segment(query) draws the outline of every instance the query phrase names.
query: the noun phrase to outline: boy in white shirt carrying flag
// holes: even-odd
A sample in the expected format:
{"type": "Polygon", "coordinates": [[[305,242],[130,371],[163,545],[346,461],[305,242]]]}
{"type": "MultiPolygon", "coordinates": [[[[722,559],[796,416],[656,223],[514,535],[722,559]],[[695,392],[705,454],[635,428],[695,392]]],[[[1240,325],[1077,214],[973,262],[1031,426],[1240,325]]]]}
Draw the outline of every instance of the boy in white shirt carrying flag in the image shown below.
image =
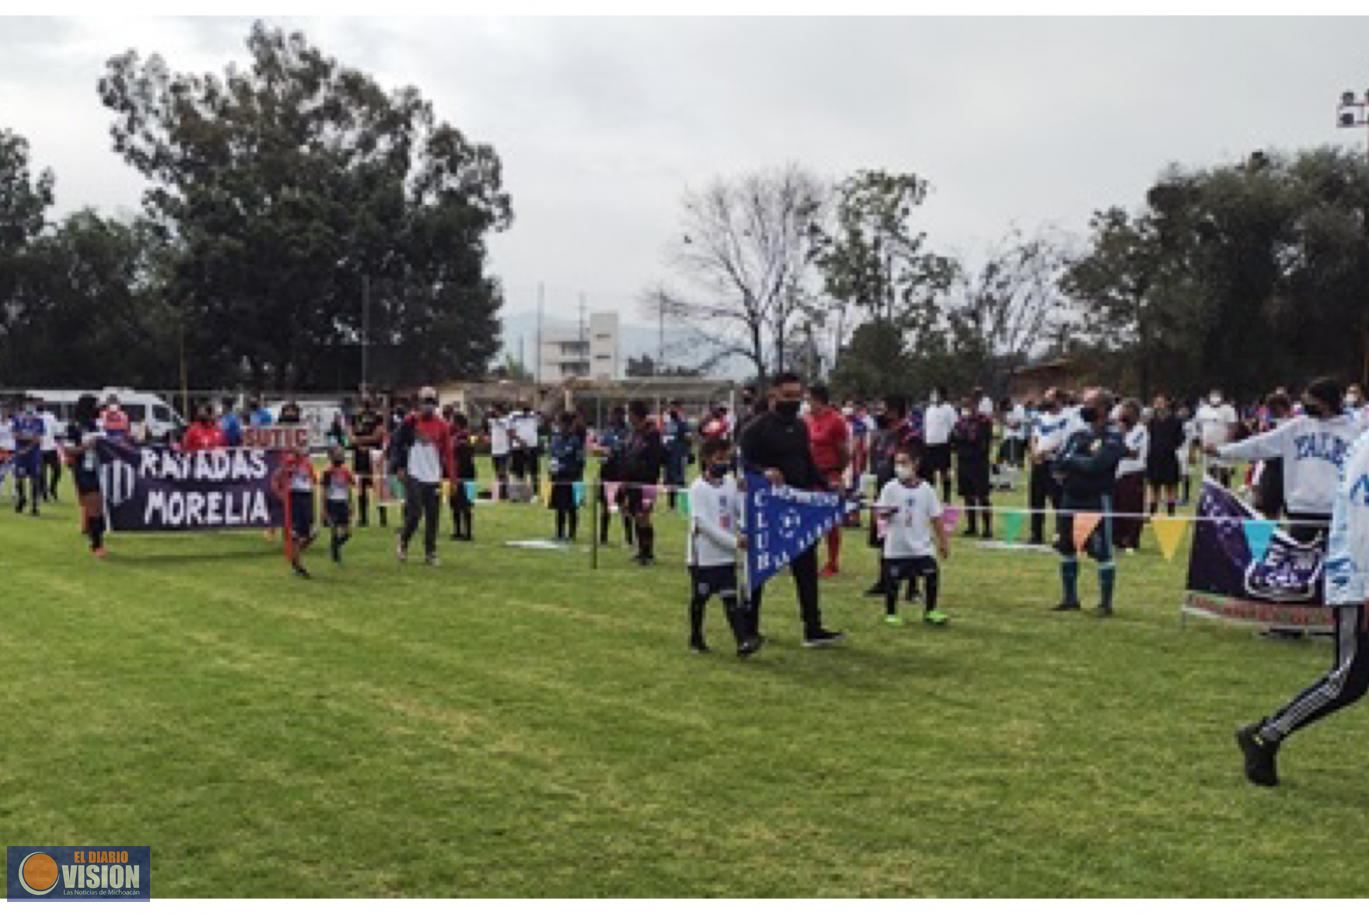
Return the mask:
{"type": "Polygon", "coordinates": [[[690,528],[687,543],[687,562],[691,576],[690,627],[689,649],[698,653],[709,652],[703,633],[705,607],[712,596],[719,596],[736,640],[738,657],[746,657],[760,649],[762,642],[738,600],[736,564],[738,548],[746,548],[745,538],[739,534],[738,527],[743,514],[743,500],[731,471],[731,448],[725,439],[709,439],[704,444],[700,454],[703,473],[689,488],[690,528]]]}
{"type": "Polygon", "coordinates": [[[896,477],[885,485],[876,504],[876,517],[886,522],[882,558],[884,579],[888,584],[885,590],[886,622],[897,627],[905,624],[898,612],[899,582],[915,577],[921,577],[924,599],[924,622],[935,625],[945,625],[949,617],[937,607],[939,580],[938,554],[945,561],[949,556],[949,537],[941,521],[942,507],[933,486],[923,481],[918,474],[919,453],[911,448],[900,448],[896,453],[894,466],[896,477]]]}

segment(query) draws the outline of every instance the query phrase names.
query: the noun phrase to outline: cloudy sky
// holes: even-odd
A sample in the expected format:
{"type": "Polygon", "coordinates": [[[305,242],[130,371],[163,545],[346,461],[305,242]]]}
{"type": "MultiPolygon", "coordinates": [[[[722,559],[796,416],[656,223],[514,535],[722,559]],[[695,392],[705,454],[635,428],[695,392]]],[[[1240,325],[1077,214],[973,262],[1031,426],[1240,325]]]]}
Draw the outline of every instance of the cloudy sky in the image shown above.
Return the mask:
{"type": "MultiPolygon", "coordinates": [[[[1134,205],[1167,161],[1193,165],[1232,161],[1258,148],[1350,143],[1363,150],[1366,136],[1334,128],[1334,105],[1343,88],[1369,89],[1369,19],[701,18],[697,19],[285,18],[271,22],[304,31],[327,52],[391,85],[414,84],[435,103],[439,116],[498,149],[515,206],[515,225],[492,243],[493,267],[505,282],[511,312],[533,308],[539,280],[546,283],[549,314],[573,318],[579,291],[593,307],[615,307],[635,318],[639,291],[662,275],[664,247],[677,236],[680,195],[712,178],[796,160],[831,178],[865,166],[916,171],[935,186],[922,217],[935,245],[972,256],[1014,223],[1028,229],[1046,223],[1080,234],[1092,209],[1115,203],[1134,205]]],[[[136,208],[142,183],[110,150],[107,116],[94,89],[106,58],[129,47],[162,54],[175,70],[216,70],[243,56],[247,19],[8,19],[0,19],[0,124],[28,137],[36,163],[55,170],[60,210],[92,205],[108,211],[136,208]]]]}

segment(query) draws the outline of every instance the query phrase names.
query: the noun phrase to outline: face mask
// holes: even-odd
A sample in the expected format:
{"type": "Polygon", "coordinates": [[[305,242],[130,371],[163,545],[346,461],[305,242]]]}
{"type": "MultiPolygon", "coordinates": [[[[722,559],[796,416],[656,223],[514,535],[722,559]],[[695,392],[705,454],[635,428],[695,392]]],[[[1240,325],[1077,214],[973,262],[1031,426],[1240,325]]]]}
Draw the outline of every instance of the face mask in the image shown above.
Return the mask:
{"type": "Polygon", "coordinates": [[[730,470],[730,466],[726,463],[711,463],[708,468],[708,474],[710,478],[717,480],[724,478],[730,470]]]}
{"type": "Polygon", "coordinates": [[[432,416],[436,410],[436,403],[425,401],[421,407],[421,411],[426,416],[432,416]]]}
{"type": "Polygon", "coordinates": [[[1222,402],[1221,396],[1216,394],[1209,395],[1208,402],[1213,406],[1219,406],[1222,402]]]}
{"type": "Polygon", "coordinates": [[[335,467],[342,467],[344,463],[344,458],[334,458],[332,461],[332,465],[335,467]]]}
{"type": "Polygon", "coordinates": [[[1352,408],[1359,406],[1360,399],[1358,395],[1354,394],[1350,394],[1345,397],[1345,406],[1352,408]]]}
{"type": "Polygon", "coordinates": [[[1091,425],[1097,421],[1098,413],[1094,407],[1085,407],[1080,410],[1079,417],[1085,423],[1091,425]]]}
{"type": "Polygon", "coordinates": [[[1305,413],[1310,416],[1316,418],[1322,417],[1326,411],[1323,406],[1319,403],[1305,401],[1303,405],[1305,413]]]}
{"type": "Polygon", "coordinates": [[[801,405],[800,401],[792,401],[782,400],[775,403],[775,411],[783,418],[787,420],[791,420],[797,417],[799,413],[801,405]]]}
{"type": "Polygon", "coordinates": [[[912,466],[907,464],[898,464],[894,467],[898,479],[905,482],[910,481],[914,478],[914,471],[912,466]]]}

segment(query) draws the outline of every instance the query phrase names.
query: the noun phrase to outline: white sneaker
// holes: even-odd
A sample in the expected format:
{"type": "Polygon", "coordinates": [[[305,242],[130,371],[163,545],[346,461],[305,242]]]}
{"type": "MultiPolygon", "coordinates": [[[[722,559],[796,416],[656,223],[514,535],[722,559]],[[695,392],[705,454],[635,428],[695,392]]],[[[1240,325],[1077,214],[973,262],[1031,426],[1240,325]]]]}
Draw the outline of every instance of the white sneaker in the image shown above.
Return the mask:
{"type": "Polygon", "coordinates": [[[438,556],[435,554],[429,554],[425,556],[425,564],[432,567],[438,567],[440,563],[438,556]]]}

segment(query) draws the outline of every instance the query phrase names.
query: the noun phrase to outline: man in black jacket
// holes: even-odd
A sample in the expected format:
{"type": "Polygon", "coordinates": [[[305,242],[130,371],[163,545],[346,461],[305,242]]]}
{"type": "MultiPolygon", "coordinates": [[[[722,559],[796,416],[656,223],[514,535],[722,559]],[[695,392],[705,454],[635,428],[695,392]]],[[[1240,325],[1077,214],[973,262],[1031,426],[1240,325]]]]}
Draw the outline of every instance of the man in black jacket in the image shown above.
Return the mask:
{"type": "Polygon", "coordinates": [[[654,564],[654,533],[651,514],[654,503],[655,492],[666,458],[666,451],[661,430],[649,415],[648,407],[644,401],[637,400],[629,404],[629,418],[632,428],[623,459],[623,476],[627,484],[626,509],[634,519],[638,553],[634,560],[641,566],[654,564]]]}
{"type": "MultiPolygon", "coordinates": [[[[784,372],[775,379],[773,409],[756,416],[746,427],[741,436],[742,462],[749,471],[763,473],[772,484],[807,490],[827,490],[827,483],[813,461],[806,423],[798,416],[804,395],[802,382],[796,374],[784,372]]],[[[790,566],[795,583],[804,629],[803,646],[808,647],[825,647],[839,642],[844,635],[823,629],[819,605],[817,543],[794,559],[790,566]]],[[[751,619],[758,630],[762,590],[758,588],[752,596],[751,619]]]]}
{"type": "Polygon", "coordinates": [[[1118,465],[1128,452],[1122,434],[1109,420],[1113,404],[1111,396],[1099,389],[1086,392],[1080,418],[1088,427],[1073,432],[1054,462],[1054,469],[1061,482],[1062,494],[1057,518],[1058,550],[1061,556],[1062,602],[1054,608],[1063,611],[1080,609],[1077,584],[1079,571],[1077,550],[1074,540],[1074,511],[1094,513],[1100,517],[1086,544],[1086,550],[1097,561],[1100,587],[1099,615],[1111,615],[1116,574],[1111,519],[1113,493],[1118,465]]]}

